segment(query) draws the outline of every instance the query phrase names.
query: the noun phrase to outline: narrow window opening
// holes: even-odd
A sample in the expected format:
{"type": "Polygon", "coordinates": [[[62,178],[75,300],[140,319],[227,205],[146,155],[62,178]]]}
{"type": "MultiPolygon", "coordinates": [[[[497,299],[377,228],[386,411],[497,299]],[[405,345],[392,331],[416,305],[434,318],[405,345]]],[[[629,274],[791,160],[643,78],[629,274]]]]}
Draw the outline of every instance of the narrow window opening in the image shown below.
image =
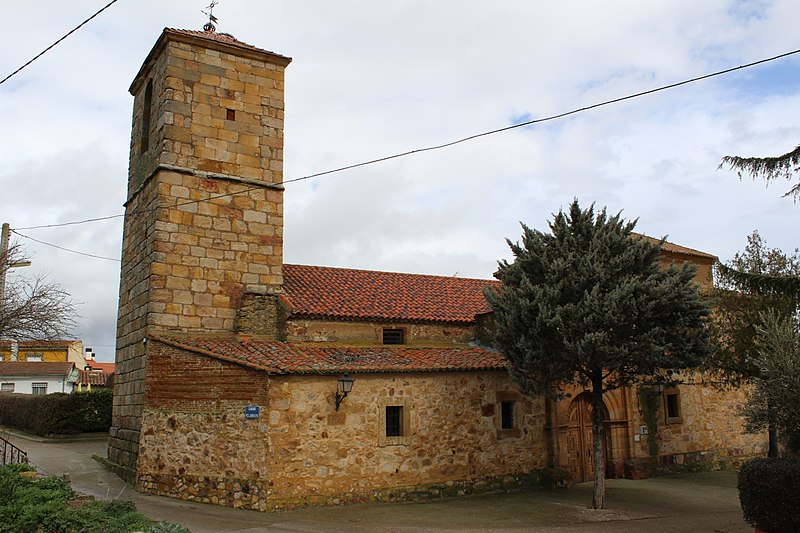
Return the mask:
{"type": "Polygon", "coordinates": [[[226,109],[226,119],[230,121],[235,121],[236,113],[236,111],[232,109],[226,109]]]}
{"type": "Polygon", "coordinates": [[[667,418],[674,419],[681,417],[679,399],[677,392],[671,392],[666,394],[666,402],[667,418]]]}
{"type": "Polygon", "coordinates": [[[141,133],[140,153],[146,152],[149,148],[149,140],[151,116],[152,94],[152,79],[148,81],[145,91],[142,114],[141,133]]]}
{"type": "Polygon", "coordinates": [[[506,402],[501,402],[501,429],[514,429],[514,402],[508,401],[506,402]]]}
{"type": "Polygon", "coordinates": [[[404,330],[397,328],[383,328],[383,344],[388,345],[395,345],[404,344],[404,330]]]}
{"type": "Polygon", "coordinates": [[[386,406],[386,429],[385,427],[387,437],[397,437],[403,435],[403,406],[386,406]]]}
{"type": "Polygon", "coordinates": [[[45,359],[43,359],[43,354],[39,353],[28,353],[30,354],[26,354],[25,359],[28,362],[41,362],[45,359]]]}

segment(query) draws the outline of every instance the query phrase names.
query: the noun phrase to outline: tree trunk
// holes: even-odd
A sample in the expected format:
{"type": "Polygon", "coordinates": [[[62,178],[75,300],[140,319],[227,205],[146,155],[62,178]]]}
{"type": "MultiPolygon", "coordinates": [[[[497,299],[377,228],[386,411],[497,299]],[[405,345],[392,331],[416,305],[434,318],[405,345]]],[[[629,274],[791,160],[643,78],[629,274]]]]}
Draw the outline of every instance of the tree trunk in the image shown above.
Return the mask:
{"type": "Polygon", "coordinates": [[[768,446],[767,457],[772,458],[777,458],[779,455],[777,433],[777,427],[775,421],[775,416],[773,412],[773,408],[768,397],[767,402],[768,432],[768,446]]]}
{"type": "Polygon", "coordinates": [[[777,428],[775,423],[773,420],[769,420],[768,427],[768,448],[767,457],[772,458],[777,458],[779,455],[777,433],[777,428]]]}
{"type": "Polygon", "coordinates": [[[594,466],[594,483],[592,505],[592,509],[603,509],[605,500],[605,455],[604,451],[605,443],[605,430],[603,412],[604,411],[602,373],[598,373],[592,377],[592,407],[593,446],[594,466]]]}
{"type": "Polygon", "coordinates": [[[556,407],[555,402],[552,398],[545,397],[545,411],[547,423],[549,427],[549,431],[547,437],[547,464],[548,468],[554,468],[556,465],[556,437],[557,425],[555,422],[555,413],[556,407]]]}

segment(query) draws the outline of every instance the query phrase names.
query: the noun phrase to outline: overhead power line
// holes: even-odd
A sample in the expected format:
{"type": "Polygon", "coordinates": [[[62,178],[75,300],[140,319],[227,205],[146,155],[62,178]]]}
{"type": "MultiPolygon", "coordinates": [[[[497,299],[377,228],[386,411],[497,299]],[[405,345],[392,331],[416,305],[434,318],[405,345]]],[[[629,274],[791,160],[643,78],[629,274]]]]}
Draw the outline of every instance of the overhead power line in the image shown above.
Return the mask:
{"type": "MultiPolygon", "coordinates": [[[[275,185],[285,185],[375,164],[420,153],[438,150],[454,146],[469,141],[519,128],[556,120],[598,108],[656,93],[770,62],[800,53],[800,48],[792,51],[748,63],[651,89],[612,99],[546,117],[526,121],[499,128],[478,133],[440,144],[406,151],[295,178],[282,181],[275,185]]],[[[63,250],[88,256],[117,261],[119,260],[70,250],[20,234],[17,230],[28,230],[76,225],[124,217],[124,212],[116,215],[69,222],[16,228],[11,230],[16,234],[43,244],[55,247],[63,250]]],[[[208,198],[179,202],[170,207],[177,207],[185,205],[206,202],[215,199],[243,194],[260,188],[258,187],[247,187],[237,192],[209,196],[208,198]]],[[[140,214],[150,212],[157,208],[150,208],[132,211],[128,214],[140,214]]]]}
{"type": "Polygon", "coordinates": [[[92,254],[79,251],[67,248],[51,243],[40,240],[20,233],[16,229],[11,229],[11,232],[18,236],[32,241],[64,251],[88,257],[100,259],[117,262],[121,262],[120,258],[114,258],[92,254]]]}
{"type": "Polygon", "coordinates": [[[99,10],[52,44],[46,48],[13,72],[1,80],[0,79],[0,84],[2,84],[31,64],[47,52],[59,44],[83,26],[89,22],[119,0],[112,0],[99,10]]]}

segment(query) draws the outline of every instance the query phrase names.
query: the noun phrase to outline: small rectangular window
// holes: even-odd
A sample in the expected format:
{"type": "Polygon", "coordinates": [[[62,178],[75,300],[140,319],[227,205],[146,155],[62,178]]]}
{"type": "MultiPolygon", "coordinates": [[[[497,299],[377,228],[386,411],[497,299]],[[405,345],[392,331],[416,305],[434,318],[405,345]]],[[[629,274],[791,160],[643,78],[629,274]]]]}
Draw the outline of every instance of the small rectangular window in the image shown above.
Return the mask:
{"type": "Polygon", "coordinates": [[[226,109],[226,119],[230,121],[235,121],[236,111],[232,109],[226,109]]]}
{"type": "Polygon", "coordinates": [[[14,392],[15,388],[15,384],[13,383],[3,383],[1,384],[0,385],[0,392],[14,392]]]}
{"type": "Polygon", "coordinates": [[[28,362],[42,362],[43,360],[43,354],[37,353],[30,353],[25,356],[25,360],[28,362]]]}
{"type": "Polygon", "coordinates": [[[673,388],[671,389],[667,389],[664,393],[664,402],[666,419],[667,423],[681,423],[681,413],[679,392],[677,388],[673,388]]]}
{"type": "Polygon", "coordinates": [[[515,427],[514,422],[514,402],[506,401],[501,403],[501,429],[512,429],[515,427]]]}
{"type": "Polygon", "coordinates": [[[386,406],[386,437],[396,437],[403,436],[403,406],[386,406]]]}
{"type": "Polygon", "coordinates": [[[47,383],[32,383],[32,394],[37,395],[43,395],[47,394],[47,383]]]}
{"type": "Polygon", "coordinates": [[[397,328],[383,328],[383,344],[388,345],[399,345],[404,344],[404,330],[397,328]]]}

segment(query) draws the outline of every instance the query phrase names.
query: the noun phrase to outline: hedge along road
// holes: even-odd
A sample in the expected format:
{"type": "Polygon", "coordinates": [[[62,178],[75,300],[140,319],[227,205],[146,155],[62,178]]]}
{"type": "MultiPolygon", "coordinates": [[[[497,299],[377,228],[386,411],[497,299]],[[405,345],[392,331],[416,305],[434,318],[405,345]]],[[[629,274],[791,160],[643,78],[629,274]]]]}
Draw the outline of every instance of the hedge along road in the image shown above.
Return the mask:
{"type": "Polygon", "coordinates": [[[401,504],[366,504],[265,513],[246,511],[140,494],[92,458],[93,453],[105,457],[106,443],[104,436],[70,442],[47,439],[30,439],[11,431],[10,440],[28,453],[32,463],[46,473],[60,476],[67,473],[76,491],[107,499],[131,499],[139,510],[153,519],[180,523],[195,533],[230,532],[246,533],[269,532],[434,532],[443,531],[492,532],[696,532],[741,533],[754,531],[743,521],[738,499],[735,471],[709,472],[639,480],[608,480],[606,510],[594,511],[587,508],[591,501],[591,484],[581,484],[567,490],[533,491],[401,504]]]}

